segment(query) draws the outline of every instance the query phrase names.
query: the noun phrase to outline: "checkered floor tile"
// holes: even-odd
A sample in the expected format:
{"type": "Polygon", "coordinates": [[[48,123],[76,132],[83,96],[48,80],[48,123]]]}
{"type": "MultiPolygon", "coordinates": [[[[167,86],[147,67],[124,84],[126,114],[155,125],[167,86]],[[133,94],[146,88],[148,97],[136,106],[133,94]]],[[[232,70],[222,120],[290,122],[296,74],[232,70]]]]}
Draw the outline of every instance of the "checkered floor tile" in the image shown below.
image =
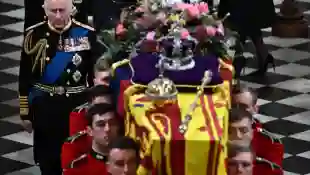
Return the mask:
{"type": "MultiPolygon", "coordinates": [[[[276,59],[276,72],[271,67],[268,71],[266,78],[259,79],[244,75],[241,81],[258,90],[259,95],[260,113],[258,116],[264,123],[265,127],[280,137],[285,145],[285,155],[284,166],[287,175],[310,174],[310,67],[310,38],[300,38],[286,39],[274,37],[270,35],[270,28],[264,31],[265,40],[271,53],[276,59]]],[[[23,6],[23,0],[0,0],[0,108],[0,166],[0,174],[17,175],[32,175],[40,174],[37,167],[35,167],[32,158],[32,146],[31,135],[23,131],[19,124],[20,122],[18,114],[18,96],[17,92],[20,49],[22,38],[24,9],[23,6]]],[[[310,0],[299,0],[306,18],[310,20],[310,0]]],[[[249,57],[249,65],[245,72],[249,73],[255,70],[256,67],[255,60],[249,57]]],[[[253,47],[249,44],[247,56],[253,56],[254,51],[253,47]]],[[[281,3],[281,0],[275,0],[276,4],[281,3]]]]}

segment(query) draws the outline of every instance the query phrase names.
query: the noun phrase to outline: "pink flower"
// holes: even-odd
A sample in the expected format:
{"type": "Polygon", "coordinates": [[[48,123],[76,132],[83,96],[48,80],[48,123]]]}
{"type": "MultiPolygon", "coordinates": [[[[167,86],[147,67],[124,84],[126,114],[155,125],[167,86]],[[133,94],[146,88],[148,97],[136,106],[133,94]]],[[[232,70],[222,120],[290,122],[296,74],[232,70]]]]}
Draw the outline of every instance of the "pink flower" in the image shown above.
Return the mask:
{"type": "Polygon", "coordinates": [[[154,40],[155,38],[156,33],[154,31],[152,32],[148,32],[146,36],[146,40],[154,40]]]}
{"type": "Polygon", "coordinates": [[[176,9],[180,10],[184,10],[189,9],[187,8],[194,6],[192,4],[182,3],[176,3],[175,6],[176,9]]]}
{"type": "Polygon", "coordinates": [[[200,14],[199,9],[198,10],[197,6],[192,6],[188,8],[187,8],[185,12],[186,12],[187,18],[187,19],[191,19],[198,18],[200,14]]]}
{"type": "Polygon", "coordinates": [[[123,24],[118,24],[116,28],[116,35],[119,36],[125,34],[126,30],[127,32],[126,28],[124,28],[123,24]]]}
{"type": "Polygon", "coordinates": [[[187,19],[192,20],[190,19],[198,18],[200,14],[204,13],[208,13],[209,11],[208,4],[203,2],[202,3],[196,4],[196,5],[184,3],[179,3],[175,4],[175,8],[180,10],[184,10],[186,14],[187,19]]]}
{"type": "Polygon", "coordinates": [[[217,31],[217,28],[211,27],[210,28],[209,26],[205,28],[205,33],[206,31],[207,36],[211,36],[211,37],[216,35],[217,31]]]}
{"type": "Polygon", "coordinates": [[[203,13],[208,13],[209,11],[208,4],[203,2],[201,3],[200,3],[196,5],[201,15],[203,13]]]}
{"type": "Polygon", "coordinates": [[[190,35],[188,30],[186,29],[182,29],[181,34],[181,38],[184,39],[188,38],[190,35]]]}
{"type": "Polygon", "coordinates": [[[194,36],[197,40],[201,41],[205,39],[206,37],[206,31],[204,26],[200,25],[195,28],[194,36]]]}
{"type": "Polygon", "coordinates": [[[140,6],[136,8],[135,11],[136,12],[144,12],[146,10],[141,6],[140,6]]]}

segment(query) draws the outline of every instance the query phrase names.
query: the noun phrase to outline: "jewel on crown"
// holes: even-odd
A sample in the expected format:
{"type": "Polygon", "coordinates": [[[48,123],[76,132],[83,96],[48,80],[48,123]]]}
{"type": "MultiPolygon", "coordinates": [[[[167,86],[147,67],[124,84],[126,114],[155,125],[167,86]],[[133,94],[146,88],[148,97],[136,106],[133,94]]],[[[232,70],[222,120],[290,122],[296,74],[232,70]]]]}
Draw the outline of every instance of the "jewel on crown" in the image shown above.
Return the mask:
{"type": "Polygon", "coordinates": [[[192,38],[187,30],[178,24],[176,24],[170,31],[168,35],[161,38],[159,44],[160,42],[160,56],[164,66],[166,70],[185,70],[193,68],[195,65],[195,63],[193,59],[193,48],[194,50],[196,44],[196,40],[192,38]]]}

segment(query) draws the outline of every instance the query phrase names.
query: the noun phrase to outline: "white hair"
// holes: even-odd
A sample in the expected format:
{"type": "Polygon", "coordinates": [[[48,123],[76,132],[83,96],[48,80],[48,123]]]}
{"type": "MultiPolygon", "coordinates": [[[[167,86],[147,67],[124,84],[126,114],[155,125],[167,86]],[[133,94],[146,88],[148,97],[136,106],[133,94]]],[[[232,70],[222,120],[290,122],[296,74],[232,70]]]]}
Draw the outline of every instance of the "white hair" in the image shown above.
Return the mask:
{"type": "MultiPolygon", "coordinates": [[[[66,5],[67,8],[65,9],[72,9],[73,10],[74,9],[73,0],[66,0],[66,2],[68,2],[66,5]]],[[[44,7],[45,12],[47,12],[47,8],[49,5],[50,1],[53,1],[51,0],[44,0],[43,9],[44,7]]]]}

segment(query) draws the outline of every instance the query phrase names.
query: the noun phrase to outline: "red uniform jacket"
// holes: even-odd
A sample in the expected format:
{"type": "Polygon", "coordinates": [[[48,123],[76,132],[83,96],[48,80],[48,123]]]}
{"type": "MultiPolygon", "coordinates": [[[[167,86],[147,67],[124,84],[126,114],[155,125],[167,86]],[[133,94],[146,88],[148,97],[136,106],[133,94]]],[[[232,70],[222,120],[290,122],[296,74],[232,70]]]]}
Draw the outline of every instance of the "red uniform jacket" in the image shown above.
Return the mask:
{"type": "Polygon", "coordinates": [[[282,167],[282,163],[284,154],[284,147],[280,139],[275,137],[272,133],[269,132],[262,128],[256,127],[258,128],[254,129],[254,137],[252,142],[254,151],[255,151],[256,156],[261,157],[274,163],[282,167]]]}
{"type": "Polygon", "coordinates": [[[69,132],[70,136],[71,136],[81,131],[85,130],[88,123],[85,117],[85,114],[86,110],[90,105],[90,103],[86,103],[82,105],[77,107],[70,113],[69,122],[69,132]]]}
{"type": "Polygon", "coordinates": [[[275,163],[270,161],[263,158],[257,157],[254,163],[253,171],[253,175],[283,175],[283,170],[280,166],[275,163]]]}
{"type": "Polygon", "coordinates": [[[86,131],[84,130],[85,131],[81,131],[74,135],[68,138],[66,142],[62,145],[62,150],[61,157],[62,167],[64,168],[69,166],[67,165],[79,156],[88,152],[91,150],[91,146],[92,138],[88,135],[86,131]]]}
{"type": "Polygon", "coordinates": [[[106,160],[106,156],[103,156],[93,151],[90,152],[92,153],[84,154],[83,154],[77,158],[72,161],[69,165],[69,166],[63,169],[63,175],[107,175],[106,164],[105,165],[106,160]]]}

